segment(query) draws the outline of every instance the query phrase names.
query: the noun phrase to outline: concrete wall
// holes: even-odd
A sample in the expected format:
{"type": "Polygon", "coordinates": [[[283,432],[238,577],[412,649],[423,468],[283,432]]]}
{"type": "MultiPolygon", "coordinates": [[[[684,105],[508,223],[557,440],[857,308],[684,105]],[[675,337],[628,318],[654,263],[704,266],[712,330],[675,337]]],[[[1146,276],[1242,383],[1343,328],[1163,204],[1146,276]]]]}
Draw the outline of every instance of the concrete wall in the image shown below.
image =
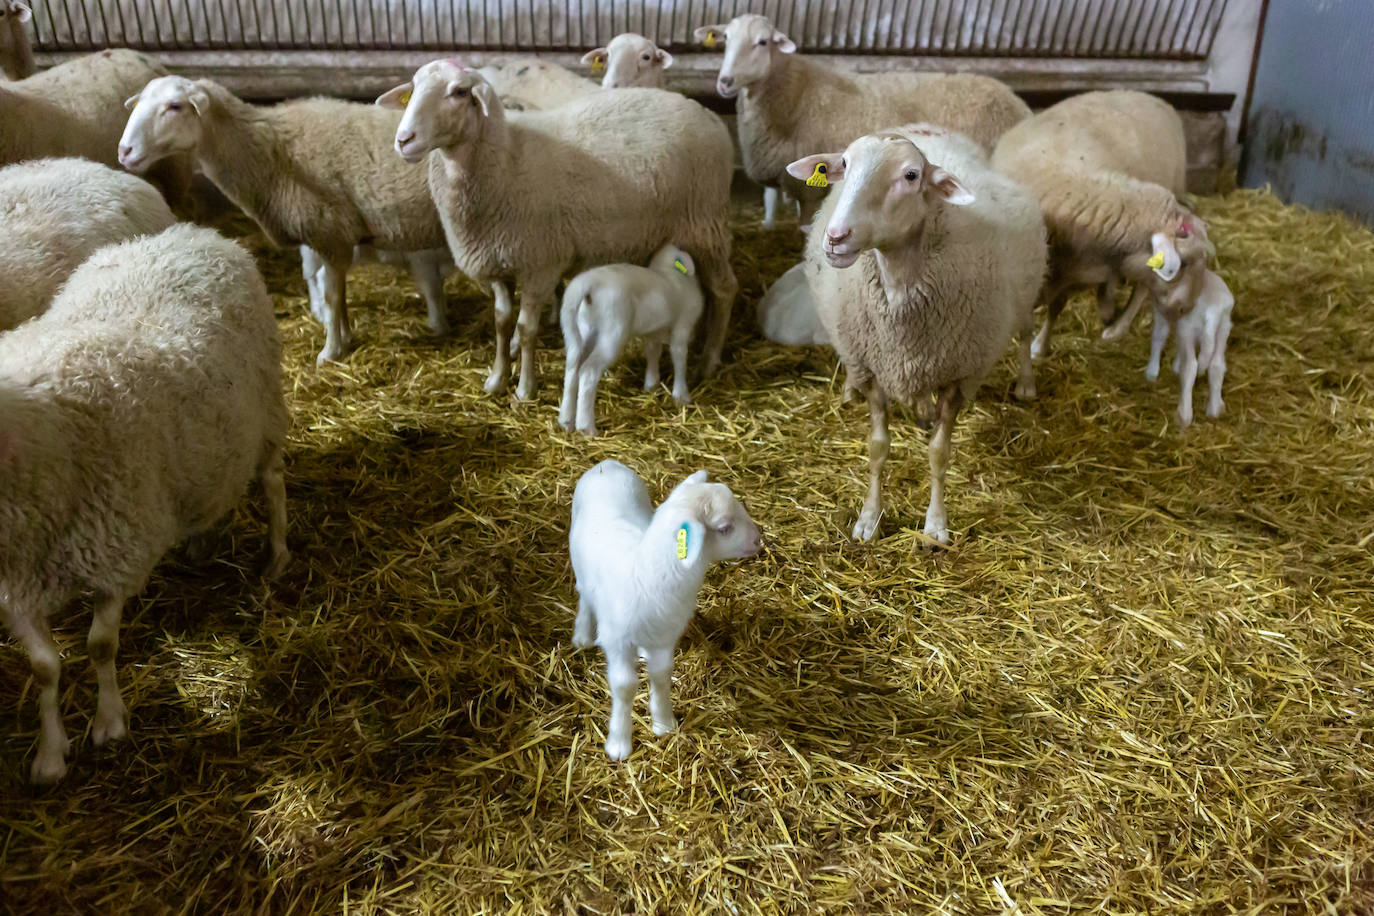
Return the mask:
{"type": "Polygon", "coordinates": [[[1374,42],[1374,4],[1368,0],[1270,0],[1246,132],[1242,184],[1254,187],[1269,184],[1282,199],[1317,208],[1337,208],[1374,223],[1374,42]]]}

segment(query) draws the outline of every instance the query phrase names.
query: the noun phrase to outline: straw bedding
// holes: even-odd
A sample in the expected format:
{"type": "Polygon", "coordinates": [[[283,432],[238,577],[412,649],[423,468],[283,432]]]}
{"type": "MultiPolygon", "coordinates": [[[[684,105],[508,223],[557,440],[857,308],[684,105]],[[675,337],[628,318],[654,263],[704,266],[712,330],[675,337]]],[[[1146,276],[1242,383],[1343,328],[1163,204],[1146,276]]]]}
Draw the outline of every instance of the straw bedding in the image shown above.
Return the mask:
{"type": "Polygon", "coordinates": [[[252,570],[264,525],[254,504],[227,523],[208,564],[174,555],[127,610],[118,668],[132,716],[132,738],[103,752],[88,744],[95,689],[84,655],[85,612],[63,619],[63,703],[74,738],[71,774],[59,789],[36,797],[23,784],[37,731],[26,659],[11,640],[0,655],[0,909],[16,912],[544,912],[1355,913],[1374,911],[1374,563],[1374,235],[1342,218],[1286,207],[1260,191],[1200,200],[1237,301],[1224,419],[1176,429],[1174,378],[1145,383],[1146,325],[1116,346],[1101,345],[1088,303],[1071,308],[1032,405],[1014,402],[1011,354],[960,423],[948,490],[954,548],[930,555],[920,533],[928,490],[924,435],[911,419],[896,421],[883,537],[870,547],[846,541],[866,479],[866,410],[840,404],[841,383],[825,350],[774,347],[752,332],[751,305],[799,251],[793,232],[759,233],[756,212],[741,206],[736,223],[742,295],[727,369],[686,408],[637,390],[638,359],[617,368],[602,389],[600,440],[572,438],[554,424],[562,357],[546,330],[539,403],[512,409],[480,388],[491,353],[489,307],[470,285],[450,280],[456,338],[433,342],[407,279],[378,266],[357,272],[351,288],[361,346],[342,366],[314,367],[321,330],[308,318],[294,254],[261,251],[285,334],[294,431],[287,470],[296,561],[281,583],[263,585],[252,570]],[[737,490],[770,539],[766,556],[713,572],[680,650],[675,696],[681,732],[654,739],[641,693],[634,756],[615,766],[601,752],[608,701],[600,653],[574,652],[565,520],[577,475],[608,456],[638,468],[656,495],[699,466],[737,490]]]}

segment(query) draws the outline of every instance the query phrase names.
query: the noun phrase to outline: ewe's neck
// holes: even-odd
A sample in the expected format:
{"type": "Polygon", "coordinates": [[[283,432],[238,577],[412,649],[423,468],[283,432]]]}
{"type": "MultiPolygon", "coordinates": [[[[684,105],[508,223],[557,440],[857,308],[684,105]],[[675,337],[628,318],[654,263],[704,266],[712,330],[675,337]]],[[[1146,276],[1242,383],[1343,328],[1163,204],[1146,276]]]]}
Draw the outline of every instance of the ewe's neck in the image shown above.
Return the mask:
{"type": "Polygon", "coordinates": [[[768,75],[759,83],[741,90],[741,114],[764,118],[771,124],[790,133],[816,116],[817,109],[826,109],[829,98],[855,90],[855,84],[849,77],[820,61],[798,54],[776,54],[771,62],[768,75]]]}
{"type": "Polygon", "coordinates": [[[493,108],[488,116],[483,120],[481,130],[474,136],[454,145],[437,150],[447,176],[451,178],[479,178],[485,174],[490,175],[493,169],[506,169],[518,154],[519,140],[525,129],[508,123],[502,109],[498,106],[493,108]]]}
{"type": "Polygon", "coordinates": [[[236,204],[253,216],[262,211],[270,197],[271,184],[291,172],[276,159],[285,157],[277,148],[279,139],[272,119],[279,112],[259,109],[241,100],[221,87],[211,84],[205,87],[211,98],[209,110],[202,114],[203,132],[196,154],[198,164],[210,180],[236,204]]]}
{"type": "Polygon", "coordinates": [[[880,280],[890,301],[900,302],[909,298],[913,292],[927,287],[931,260],[945,234],[943,206],[935,205],[929,209],[918,232],[903,244],[884,249],[874,251],[880,280]]]}

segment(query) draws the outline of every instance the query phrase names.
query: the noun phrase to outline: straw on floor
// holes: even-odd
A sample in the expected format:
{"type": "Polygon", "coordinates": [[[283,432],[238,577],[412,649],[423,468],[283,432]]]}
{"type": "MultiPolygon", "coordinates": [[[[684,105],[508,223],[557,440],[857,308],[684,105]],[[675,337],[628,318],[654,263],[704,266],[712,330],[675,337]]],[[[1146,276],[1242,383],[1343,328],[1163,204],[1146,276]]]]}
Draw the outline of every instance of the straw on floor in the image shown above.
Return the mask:
{"type": "Polygon", "coordinates": [[[261,584],[253,568],[264,525],[255,501],[231,518],[208,565],[173,556],[126,613],[118,669],[132,717],[131,739],[102,753],[89,746],[94,684],[84,657],[85,611],[63,618],[63,704],[74,739],[71,774],[59,789],[36,797],[23,784],[37,729],[27,662],[11,640],[0,651],[0,908],[9,912],[426,913],[944,912],[949,914],[1374,912],[1374,234],[1342,218],[1284,206],[1260,191],[1200,200],[1237,302],[1224,416],[1181,432],[1171,421],[1177,383],[1144,381],[1148,321],[1117,345],[1103,345],[1087,302],[1070,309],[1030,405],[1013,400],[1011,353],[959,424],[948,490],[953,549],[929,555],[920,532],[927,497],[924,435],[910,418],[896,421],[883,536],[870,547],[847,542],[866,478],[866,410],[840,404],[841,380],[827,351],[771,346],[753,332],[752,303],[798,254],[795,230],[759,232],[755,210],[738,212],[736,262],[743,287],[726,369],[685,408],[636,388],[642,364],[633,358],[603,384],[599,440],[570,437],[554,423],[562,353],[545,330],[539,402],[514,408],[481,390],[492,349],[489,306],[468,283],[451,280],[454,339],[428,339],[418,299],[403,276],[380,267],[360,270],[350,286],[360,347],[341,365],[315,368],[322,332],[307,315],[295,255],[260,248],[283,326],[294,428],[288,468],[295,562],[281,583],[261,584]],[[566,520],[576,476],[608,456],[639,469],[657,496],[697,467],[734,486],[770,538],[765,557],[714,572],[680,650],[675,696],[681,731],[654,739],[641,695],[634,756],[615,766],[601,752],[608,698],[600,653],[572,651],[566,520]]]}

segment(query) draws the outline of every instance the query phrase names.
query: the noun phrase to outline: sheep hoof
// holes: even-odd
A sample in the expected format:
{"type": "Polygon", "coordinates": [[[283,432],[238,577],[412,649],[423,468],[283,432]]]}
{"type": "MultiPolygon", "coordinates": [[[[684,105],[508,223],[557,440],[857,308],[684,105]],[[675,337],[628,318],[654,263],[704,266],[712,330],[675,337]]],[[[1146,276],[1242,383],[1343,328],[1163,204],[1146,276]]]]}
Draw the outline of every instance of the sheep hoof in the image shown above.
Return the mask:
{"type": "Polygon", "coordinates": [[[517,385],[513,400],[520,401],[529,401],[533,399],[535,395],[535,384],[530,380],[522,379],[517,385]]]}
{"type": "Polygon", "coordinates": [[[266,580],[274,580],[281,576],[291,561],[291,552],[286,549],[276,551],[269,548],[262,564],[262,577],[266,580]]]}
{"type": "Polygon", "coordinates": [[[718,357],[710,357],[704,365],[701,378],[706,379],[713,377],[719,371],[721,363],[718,357]]]}
{"type": "Polygon", "coordinates": [[[68,742],[64,740],[60,745],[45,747],[41,746],[31,768],[30,779],[32,784],[37,787],[49,787],[60,781],[67,773],[66,754],[68,742]]]}
{"type": "Polygon", "coordinates": [[[573,646],[577,649],[587,649],[595,646],[595,640],[588,635],[575,632],[571,641],[573,646]]]}
{"type": "Polygon", "coordinates": [[[1033,360],[1038,360],[1049,354],[1049,347],[1048,342],[1044,342],[1038,337],[1033,340],[1031,347],[1031,355],[1033,360]]]}
{"type": "Polygon", "coordinates": [[[861,513],[853,528],[852,533],[853,540],[861,542],[867,542],[872,540],[876,534],[878,528],[879,514],[875,512],[871,513],[867,509],[861,513]]]}
{"type": "Polygon", "coordinates": [[[674,715],[662,721],[655,721],[652,726],[653,731],[655,735],[661,737],[669,734],[675,731],[678,727],[678,723],[674,715]]]}
{"type": "Polygon", "coordinates": [[[1018,383],[1014,392],[1016,398],[1023,401],[1034,400],[1037,396],[1037,390],[1034,384],[1026,384],[1018,383]]]}
{"type": "Polygon", "coordinates": [[[497,369],[492,369],[484,383],[484,390],[490,394],[495,394],[500,392],[506,387],[507,381],[505,373],[497,369]]]}
{"type": "Polygon", "coordinates": [[[689,405],[692,403],[692,399],[689,393],[683,393],[681,394],[674,394],[674,398],[676,402],[682,405],[689,405]]]}
{"type": "Polygon", "coordinates": [[[594,424],[592,425],[578,426],[576,431],[590,438],[593,438],[597,436],[597,430],[594,424]]]}
{"type": "Polygon", "coordinates": [[[1175,412],[1175,417],[1181,428],[1186,428],[1191,425],[1193,418],[1193,413],[1191,409],[1186,410],[1178,409],[1175,412]]]}
{"type": "Polygon", "coordinates": [[[1156,365],[1147,365],[1144,375],[1148,382],[1154,382],[1157,380],[1159,372],[1159,367],[1156,365]]]}
{"type": "Polygon", "coordinates": [[[1206,412],[1207,418],[1215,419],[1221,417],[1225,411],[1225,404],[1220,398],[1213,402],[1209,402],[1206,412]]]}
{"type": "Polygon", "coordinates": [[[334,349],[327,347],[317,355],[317,366],[323,366],[329,363],[336,362],[340,362],[344,354],[341,349],[334,349]]]}
{"type": "Polygon", "coordinates": [[[630,737],[612,737],[607,740],[605,744],[605,750],[608,757],[612,760],[622,760],[626,758],[631,754],[632,744],[630,737]]]}
{"type": "Polygon", "coordinates": [[[98,709],[96,717],[92,727],[92,740],[95,747],[102,747],[111,741],[115,741],[124,738],[128,734],[127,723],[127,712],[121,701],[117,701],[119,705],[112,709],[98,709]]]}
{"type": "Polygon", "coordinates": [[[646,392],[653,392],[658,386],[660,380],[656,377],[651,380],[646,378],[642,389],[646,392]]]}
{"type": "Polygon", "coordinates": [[[770,219],[766,219],[761,222],[761,229],[768,231],[776,230],[776,220],[770,219]]]}
{"type": "Polygon", "coordinates": [[[926,544],[927,549],[934,550],[948,546],[951,538],[946,523],[931,520],[927,520],[923,533],[930,539],[930,543],[926,544]]]}
{"type": "Polygon", "coordinates": [[[431,321],[427,323],[430,331],[433,336],[440,337],[448,337],[452,332],[452,325],[446,320],[437,322],[431,321]]]}

